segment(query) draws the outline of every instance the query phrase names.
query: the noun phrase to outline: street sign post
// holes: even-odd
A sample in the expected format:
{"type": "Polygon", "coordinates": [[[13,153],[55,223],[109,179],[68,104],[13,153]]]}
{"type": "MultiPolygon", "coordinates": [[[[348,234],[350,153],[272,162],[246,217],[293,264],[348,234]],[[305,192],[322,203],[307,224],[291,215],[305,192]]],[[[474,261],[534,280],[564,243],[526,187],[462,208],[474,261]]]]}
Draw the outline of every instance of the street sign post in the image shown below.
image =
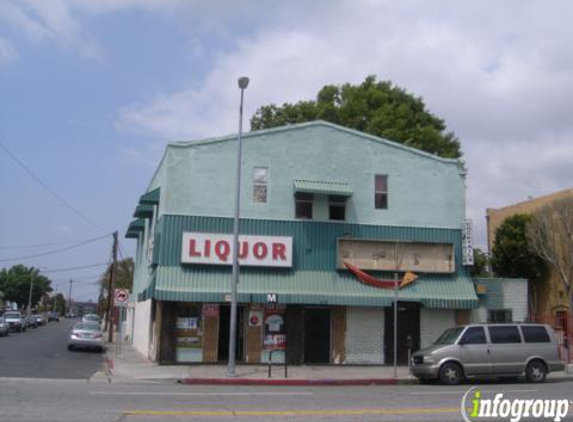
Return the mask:
{"type": "Polygon", "coordinates": [[[129,294],[130,296],[129,290],[125,289],[117,288],[114,293],[114,306],[117,307],[127,307],[129,300],[129,294]]]}

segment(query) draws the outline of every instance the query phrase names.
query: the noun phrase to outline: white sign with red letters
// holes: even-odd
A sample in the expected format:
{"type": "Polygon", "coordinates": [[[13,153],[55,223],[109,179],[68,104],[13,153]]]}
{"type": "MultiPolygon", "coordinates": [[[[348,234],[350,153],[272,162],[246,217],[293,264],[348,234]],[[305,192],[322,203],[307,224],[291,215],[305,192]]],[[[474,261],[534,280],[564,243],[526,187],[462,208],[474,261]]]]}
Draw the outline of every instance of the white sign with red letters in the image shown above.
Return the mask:
{"type": "MultiPolygon", "coordinates": [[[[278,267],[292,267],[292,237],[266,236],[242,235],[239,238],[239,264],[245,266],[278,267]]],[[[232,265],[233,255],[233,236],[225,234],[201,233],[183,232],[181,263],[221,265],[232,265]]]]}

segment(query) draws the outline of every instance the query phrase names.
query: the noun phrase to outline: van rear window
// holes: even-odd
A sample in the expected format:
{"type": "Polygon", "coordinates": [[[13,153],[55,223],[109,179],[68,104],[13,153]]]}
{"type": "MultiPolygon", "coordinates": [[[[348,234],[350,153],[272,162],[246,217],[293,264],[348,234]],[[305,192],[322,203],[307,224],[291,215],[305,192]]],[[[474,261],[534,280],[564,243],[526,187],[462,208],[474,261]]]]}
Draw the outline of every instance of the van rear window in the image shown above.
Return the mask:
{"type": "Polygon", "coordinates": [[[541,326],[522,326],[521,328],[525,342],[530,343],[548,343],[551,341],[548,333],[545,327],[541,326]]]}
{"type": "Polygon", "coordinates": [[[521,338],[517,326],[490,326],[488,328],[490,333],[491,341],[493,344],[521,343],[521,338]]]}

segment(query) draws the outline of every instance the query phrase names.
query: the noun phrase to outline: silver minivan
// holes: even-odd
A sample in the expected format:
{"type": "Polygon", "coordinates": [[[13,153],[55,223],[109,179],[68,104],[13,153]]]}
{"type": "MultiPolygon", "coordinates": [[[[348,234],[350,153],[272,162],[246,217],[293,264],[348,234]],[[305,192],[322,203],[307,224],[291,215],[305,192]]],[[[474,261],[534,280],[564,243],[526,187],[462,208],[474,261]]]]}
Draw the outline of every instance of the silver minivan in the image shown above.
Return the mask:
{"type": "Polygon", "coordinates": [[[516,377],[524,375],[529,382],[544,382],[549,372],[564,370],[564,365],[559,358],[558,346],[552,329],[548,325],[528,323],[512,324],[474,324],[447,329],[432,346],[413,353],[411,370],[413,375],[423,381],[430,379],[437,379],[446,384],[457,384],[467,377],[516,377]]]}

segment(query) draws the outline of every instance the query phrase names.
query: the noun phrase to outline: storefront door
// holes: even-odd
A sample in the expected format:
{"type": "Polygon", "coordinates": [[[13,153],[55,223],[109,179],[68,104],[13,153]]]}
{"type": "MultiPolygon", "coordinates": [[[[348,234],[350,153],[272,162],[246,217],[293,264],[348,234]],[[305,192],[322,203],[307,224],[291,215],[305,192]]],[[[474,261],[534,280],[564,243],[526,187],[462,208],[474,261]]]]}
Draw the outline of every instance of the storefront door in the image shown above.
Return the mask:
{"type": "MultiPolygon", "coordinates": [[[[408,347],[413,352],[419,349],[420,341],[420,312],[418,303],[404,302],[398,302],[398,320],[397,341],[398,345],[397,352],[397,363],[400,365],[408,365],[408,347]]],[[[392,306],[385,309],[385,331],[384,342],[385,364],[393,365],[394,355],[394,308],[392,306]]]]}
{"type": "Polygon", "coordinates": [[[307,364],[330,363],[330,310],[326,308],[306,308],[304,311],[304,362],[307,364]]]}
{"type": "MultiPolygon", "coordinates": [[[[219,327],[218,350],[218,360],[221,362],[227,362],[229,357],[230,318],[230,306],[226,305],[220,305],[219,327]]],[[[245,342],[245,313],[243,307],[239,306],[237,310],[236,348],[235,357],[236,361],[242,361],[244,358],[245,342]]]]}

